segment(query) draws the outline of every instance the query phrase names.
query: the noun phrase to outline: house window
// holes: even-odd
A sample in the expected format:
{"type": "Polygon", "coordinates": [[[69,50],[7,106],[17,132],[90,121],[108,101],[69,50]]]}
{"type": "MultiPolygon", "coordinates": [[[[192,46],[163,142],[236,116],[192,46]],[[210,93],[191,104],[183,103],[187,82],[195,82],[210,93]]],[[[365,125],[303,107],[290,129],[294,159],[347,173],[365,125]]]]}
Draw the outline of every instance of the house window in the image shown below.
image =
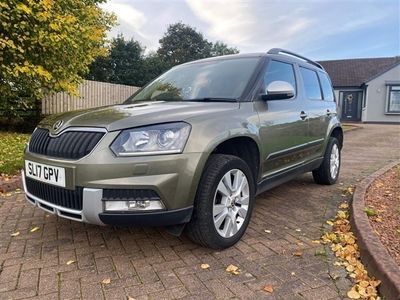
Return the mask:
{"type": "Polygon", "coordinates": [[[396,86],[389,86],[388,101],[387,109],[387,113],[400,113],[400,85],[396,86]]]}

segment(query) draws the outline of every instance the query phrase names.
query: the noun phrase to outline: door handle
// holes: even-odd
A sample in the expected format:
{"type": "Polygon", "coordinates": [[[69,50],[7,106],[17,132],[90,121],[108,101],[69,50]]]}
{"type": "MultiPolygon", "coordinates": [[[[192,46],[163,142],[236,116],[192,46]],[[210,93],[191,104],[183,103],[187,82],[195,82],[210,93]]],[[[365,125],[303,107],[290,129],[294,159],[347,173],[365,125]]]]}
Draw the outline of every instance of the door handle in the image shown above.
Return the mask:
{"type": "Polygon", "coordinates": [[[301,111],[300,116],[301,119],[304,120],[306,119],[308,115],[303,111],[301,111]]]}

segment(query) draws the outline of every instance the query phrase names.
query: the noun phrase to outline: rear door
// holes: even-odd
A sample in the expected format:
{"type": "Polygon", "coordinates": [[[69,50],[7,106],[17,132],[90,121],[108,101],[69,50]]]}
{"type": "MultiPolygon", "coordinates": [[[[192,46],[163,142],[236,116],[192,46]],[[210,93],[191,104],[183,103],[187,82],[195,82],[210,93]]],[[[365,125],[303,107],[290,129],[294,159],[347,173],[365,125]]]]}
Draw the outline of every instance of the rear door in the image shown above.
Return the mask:
{"type": "Polygon", "coordinates": [[[336,113],[336,105],[334,101],[334,96],[331,84],[329,78],[326,73],[307,68],[308,67],[299,66],[304,89],[304,93],[306,105],[306,109],[309,120],[309,139],[308,143],[309,147],[309,159],[313,159],[322,155],[323,147],[330,120],[336,113]]]}
{"type": "Polygon", "coordinates": [[[308,119],[301,114],[304,112],[304,102],[301,95],[298,94],[298,89],[295,68],[293,64],[288,62],[276,60],[269,60],[262,77],[262,82],[260,92],[264,91],[269,84],[274,81],[285,81],[291,84],[295,90],[295,95],[291,99],[279,100],[269,100],[267,101],[259,99],[255,101],[256,110],[258,111],[260,123],[260,136],[262,141],[263,169],[263,177],[289,169],[298,165],[304,160],[304,147],[308,140],[308,119]]]}

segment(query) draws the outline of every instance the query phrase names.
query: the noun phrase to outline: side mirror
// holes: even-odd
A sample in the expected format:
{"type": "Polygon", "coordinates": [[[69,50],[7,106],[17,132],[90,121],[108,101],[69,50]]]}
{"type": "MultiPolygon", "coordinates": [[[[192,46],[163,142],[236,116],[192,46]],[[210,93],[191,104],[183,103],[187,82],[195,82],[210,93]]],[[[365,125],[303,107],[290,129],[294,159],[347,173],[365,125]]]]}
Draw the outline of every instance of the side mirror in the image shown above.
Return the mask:
{"type": "Polygon", "coordinates": [[[293,97],[295,93],[294,88],[291,84],[285,81],[273,81],[268,85],[266,89],[265,94],[262,94],[261,97],[264,100],[275,100],[288,99],[293,97]]]}

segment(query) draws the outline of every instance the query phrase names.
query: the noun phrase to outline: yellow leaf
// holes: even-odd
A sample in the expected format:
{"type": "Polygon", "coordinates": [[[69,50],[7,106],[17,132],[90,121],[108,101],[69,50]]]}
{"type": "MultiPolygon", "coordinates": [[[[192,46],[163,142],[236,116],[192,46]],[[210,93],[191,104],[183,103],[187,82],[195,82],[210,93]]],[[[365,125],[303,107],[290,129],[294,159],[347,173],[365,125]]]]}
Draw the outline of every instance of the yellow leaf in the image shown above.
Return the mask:
{"type": "Polygon", "coordinates": [[[128,296],[128,300],[135,300],[135,298],[128,296]]]}
{"type": "Polygon", "coordinates": [[[239,269],[237,266],[230,264],[232,265],[229,265],[226,269],[226,271],[230,273],[235,275],[239,275],[240,274],[239,269]]]}
{"type": "Polygon", "coordinates": [[[264,286],[263,290],[269,293],[273,293],[274,290],[272,285],[267,285],[265,286],[264,286]]]}
{"type": "Polygon", "coordinates": [[[110,284],[111,280],[110,278],[105,278],[107,279],[103,279],[102,282],[104,284],[110,284]]]}
{"type": "Polygon", "coordinates": [[[354,290],[350,290],[347,294],[347,296],[351,299],[359,299],[361,297],[359,293],[358,292],[354,290]]]}
{"type": "Polygon", "coordinates": [[[14,237],[18,236],[20,233],[21,232],[14,232],[16,233],[12,233],[11,236],[14,237]]]}
{"type": "Polygon", "coordinates": [[[74,260],[70,260],[69,261],[68,260],[66,264],[68,265],[70,265],[76,262],[74,260]]]}
{"type": "Polygon", "coordinates": [[[321,243],[320,240],[313,240],[312,243],[315,244],[320,244],[321,243]]]}
{"type": "Polygon", "coordinates": [[[352,265],[348,265],[346,268],[347,271],[349,272],[353,272],[354,271],[354,267],[352,265]]]}
{"type": "Polygon", "coordinates": [[[346,209],[350,206],[345,202],[344,202],[340,204],[339,207],[341,209],[346,209]]]}
{"type": "Polygon", "coordinates": [[[328,225],[333,226],[334,224],[331,220],[327,220],[326,222],[328,225]]]}
{"type": "Polygon", "coordinates": [[[207,269],[210,268],[209,264],[201,264],[201,268],[203,269],[207,269]]]}
{"type": "Polygon", "coordinates": [[[299,250],[297,250],[291,254],[293,254],[293,256],[297,256],[298,257],[302,256],[302,252],[299,250]]]}
{"type": "Polygon", "coordinates": [[[32,233],[38,231],[40,228],[36,226],[37,227],[33,227],[30,231],[32,233]]]}

